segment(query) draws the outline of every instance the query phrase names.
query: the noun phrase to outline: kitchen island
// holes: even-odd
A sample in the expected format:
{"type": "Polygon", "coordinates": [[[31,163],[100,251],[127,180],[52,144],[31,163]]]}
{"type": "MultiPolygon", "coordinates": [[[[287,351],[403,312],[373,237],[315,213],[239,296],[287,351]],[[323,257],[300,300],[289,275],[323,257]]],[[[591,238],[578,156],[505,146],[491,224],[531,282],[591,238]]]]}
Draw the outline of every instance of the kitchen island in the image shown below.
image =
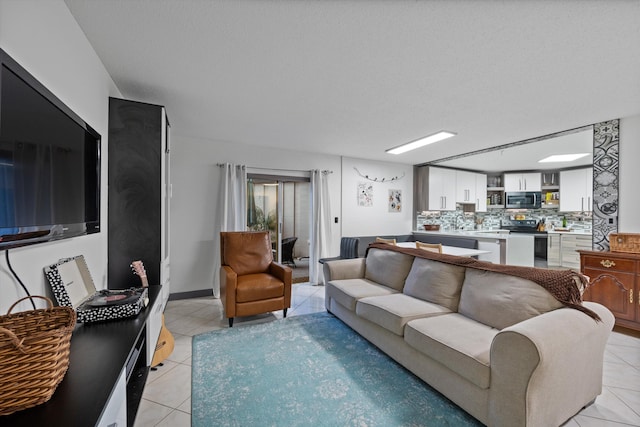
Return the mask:
{"type": "Polygon", "coordinates": [[[414,236],[424,235],[448,237],[461,237],[470,239],[474,239],[478,241],[478,250],[487,252],[477,256],[479,260],[502,264],[526,266],[534,266],[534,236],[527,234],[509,234],[508,231],[500,230],[489,230],[465,231],[461,230],[451,231],[426,231],[418,230],[413,232],[414,236]]]}

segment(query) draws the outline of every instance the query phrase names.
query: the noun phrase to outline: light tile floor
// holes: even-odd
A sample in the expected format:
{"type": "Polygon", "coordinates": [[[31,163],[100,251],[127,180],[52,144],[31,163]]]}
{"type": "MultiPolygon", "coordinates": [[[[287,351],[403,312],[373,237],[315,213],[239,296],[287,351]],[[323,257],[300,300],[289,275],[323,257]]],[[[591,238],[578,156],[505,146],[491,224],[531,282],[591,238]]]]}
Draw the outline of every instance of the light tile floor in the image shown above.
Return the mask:
{"type": "MultiPolygon", "coordinates": [[[[222,306],[220,300],[209,297],[170,301],[165,312],[165,324],[175,338],[175,350],[158,370],[150,372],[134,427],[162,426],[173,427],[191,426],[191,339],[196,334],[227,327],[227,320],[223,318],[222,306]]],[[[566,423],[563,427],[617,427],[640,426],[640,338],[614,331],[610,338],[606,349],[604,371],[604,390],[594,404],[588,407],[566,423]]],[[[302,283],[293,285],[292,304],[287,316],[306,314],[324,310],[324,287],[302,283]]],[[[283,316],[281,311],[270,314],[235,320],[234,327],[246,324],[269,321],[283,316]]]]}

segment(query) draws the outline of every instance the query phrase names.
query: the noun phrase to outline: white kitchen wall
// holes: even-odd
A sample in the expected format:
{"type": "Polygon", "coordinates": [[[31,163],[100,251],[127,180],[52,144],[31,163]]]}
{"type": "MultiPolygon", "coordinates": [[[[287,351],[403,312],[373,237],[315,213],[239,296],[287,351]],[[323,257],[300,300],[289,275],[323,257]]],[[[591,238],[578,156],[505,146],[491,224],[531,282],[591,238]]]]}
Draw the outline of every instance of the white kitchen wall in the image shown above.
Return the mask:
{"type": "Polygon", "coordinates": [[[413,214],[413,166],[403,164],[382,162],[351,158],[342,158],[342,209],[343,213],[342,224],[342,236],[363,236],[405,234],[409,234],[413,228],[412,222],[413,214]],[[400,190],[402,198],[401,203],[401,210],[391,212],[389,206],[389,190],[400,190]],[[359,199],[362,186],[369,186],[371,190],[370,206],[363,206],[359,203],[359,199]]]}
{"type": "Polygon", "coordinates": [[[619,221],[618,228],[619,232],[627,232],[640,233],[640,195],[638,188],[640,181],[640,115],[620,119],[620,126],[619,183],[619,221]]]}
{"type": "MultiPolygon", "coordinates": [[[[97,288],[106,287],[107,247],[106,227],[107,221],[106,164],[108,122],[108,96],[122,96],[63,1],[11,0],[0,0],[0,47],[11,56],[76,113],[93,127],[102,137],[102,164],[101,233],[50,243],[9,250],[11,265],[32,294],[46,295],[49,287],[44,278],[43,267],[63,258],[83,254],[87,261],[97,288]]],[[[26,295],[10,273],[5,260],[5,251],[0,251],[0,313],[4,313],[13,302],[26,295]]],[[[31,305],[25,302],[20,308],[28,309],[31,305]]]]}

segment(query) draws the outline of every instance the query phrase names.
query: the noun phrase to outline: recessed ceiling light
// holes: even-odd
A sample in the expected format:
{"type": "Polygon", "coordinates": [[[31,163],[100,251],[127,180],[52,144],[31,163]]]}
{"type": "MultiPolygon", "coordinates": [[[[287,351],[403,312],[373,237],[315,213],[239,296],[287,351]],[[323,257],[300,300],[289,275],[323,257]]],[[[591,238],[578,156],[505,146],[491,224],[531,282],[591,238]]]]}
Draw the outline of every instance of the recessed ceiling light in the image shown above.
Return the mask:
{"type": "Polygon", "coordinates": [[[552,155],[541,160],[539,160],[539,163],[558,162],[569,162],[574,161],[583,157],[590,155],[590,153],[577,153],[575,154],[568,154],[556,155],[552,155]]]}
{"type": "Polygon", "coordinates": [[[399,154],[422,147],[423,146],[430,144],[452,137],[456,135],[455,133],[446,131],[441,131],[437,133],[419,139],[396,147],[386,150],[387,153],[394,154],[399,154]]]}

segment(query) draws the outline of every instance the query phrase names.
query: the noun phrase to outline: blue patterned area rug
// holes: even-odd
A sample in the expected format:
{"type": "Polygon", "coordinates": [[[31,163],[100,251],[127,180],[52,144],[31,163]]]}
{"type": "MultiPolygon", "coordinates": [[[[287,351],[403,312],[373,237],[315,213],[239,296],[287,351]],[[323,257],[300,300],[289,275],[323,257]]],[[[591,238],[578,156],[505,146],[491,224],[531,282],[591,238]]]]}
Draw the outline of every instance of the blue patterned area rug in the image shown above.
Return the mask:
{"type": "Polygon", "coordinates": [[[295,316],[263,324],[242,326],[210,332],[193,337],[192,374],[192,427],[217,426],[385,426],[482,426],[479,422],[383,353],[331,314],[323,312],[300,316],[295,316]]]}

